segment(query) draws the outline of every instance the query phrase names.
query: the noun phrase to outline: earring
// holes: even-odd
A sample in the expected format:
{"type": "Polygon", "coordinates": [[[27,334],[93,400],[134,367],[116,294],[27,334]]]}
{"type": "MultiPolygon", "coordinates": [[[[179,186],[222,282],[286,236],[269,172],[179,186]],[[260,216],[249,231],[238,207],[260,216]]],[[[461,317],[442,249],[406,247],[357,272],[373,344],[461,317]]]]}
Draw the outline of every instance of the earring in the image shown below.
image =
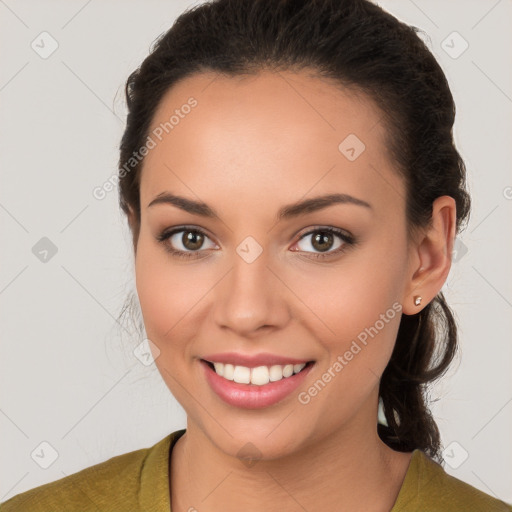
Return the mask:
{"type": "Polygon", "coordinates": [[[379,397],[378,412],[378,424],[385,425],[383,426],[388,426],[384,411],[384,407],[382,397],[379,397]]]}
{"type": "Polygon", "coordinates": [[[417,307],[418,306],[421,304],[422,298],[421,296],[415,296],[414,299],[414,303],[417,307]]]}

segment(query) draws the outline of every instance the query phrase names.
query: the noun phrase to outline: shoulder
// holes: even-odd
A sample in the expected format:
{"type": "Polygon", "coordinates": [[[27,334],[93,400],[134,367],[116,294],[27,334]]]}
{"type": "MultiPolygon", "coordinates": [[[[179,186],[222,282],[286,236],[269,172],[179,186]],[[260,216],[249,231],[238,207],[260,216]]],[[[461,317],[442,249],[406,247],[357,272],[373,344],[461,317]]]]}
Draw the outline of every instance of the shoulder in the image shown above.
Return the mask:
{"type": "Polygon", "coordinates": [[[174,432],[152,446],[113,457],[101,463],[94,465],[55,481],[42,485],[19,494],[1,504],[0,512],[59,512],[79,510],[84,512],[137,510],[142,500],[148,498],[151,493],[150,487],[156,483],[154,490],[158,489],[163,497],[167,486],[168,451],[174,432]],[[149,496],[140,496],[145,493],[149,496]],[[160,479],[157,483],[154,479],[160,479]]]}
{"type": "Polygon", "coordinates": [[[498,499],[447,473],[444,468],[421,450],[414,450],[411,462],[398,497],[392,512],[411,512],[416,511],[427,512],[512,512],[512,505],[498,499]]]}

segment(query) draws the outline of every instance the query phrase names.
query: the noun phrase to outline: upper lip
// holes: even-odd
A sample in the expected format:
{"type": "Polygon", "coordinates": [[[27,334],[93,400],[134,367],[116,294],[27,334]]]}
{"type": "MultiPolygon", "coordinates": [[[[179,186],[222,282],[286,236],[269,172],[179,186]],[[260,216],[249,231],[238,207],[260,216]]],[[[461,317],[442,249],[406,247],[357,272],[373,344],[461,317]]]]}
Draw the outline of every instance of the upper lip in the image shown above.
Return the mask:
{"type": "Polygon", "coordinates": [[[217,362],[227,364],[231,364],[235,366],[243,366],[251,368],[261,366],[296,364],[306,363],[311,360],[288,357],[269,353],[260,353],[251,355],[233,352],[226,352],[224,353],[220,353],[205,355],[202,359],[211,362],[217,362]]]}

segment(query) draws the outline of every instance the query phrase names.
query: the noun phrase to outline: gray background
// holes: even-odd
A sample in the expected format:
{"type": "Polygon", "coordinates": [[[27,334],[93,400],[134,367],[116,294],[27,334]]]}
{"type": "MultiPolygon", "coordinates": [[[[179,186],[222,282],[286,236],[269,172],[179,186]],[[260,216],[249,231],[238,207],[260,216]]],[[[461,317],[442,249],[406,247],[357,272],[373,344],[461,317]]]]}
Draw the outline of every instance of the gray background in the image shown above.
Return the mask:
{"type": "MultiPolygon", "coordinates": [[[[127,76],[146,56],[152,43],[192,1],[38,1],[0,0],[0,102],[1,106],[0,141],[1,167],[0,212],[2,258],[0,268],[1,359],[0,386],[0,501],[38,485],[55,480],[113,456],[153,444],[172,431],[185,426],[185,413],[169,393],[154,365],[144,366],[132,352],[141,340],[128,325],[119,326],[115,320],[126,296],[134,287],[130,234],[117,206],[117,189],[100,202],[91,193],[115,172],[125,113],[123,87],[127,76]],[[58,44],[56,51],[45,59],[38,52],[51,50],[51,36],[39,36],[46,30],[58,44]],[[49,246],[46,236],[57,249],[56,254],[38,252],[49,246]],[[48,442],[59,455],[47,469],[53,449],[41,442],[48,442]]],[[[456,259],[444,290],[460,325],[462,356],[451,368],[446,378],[432,390],[433,408],[447,452],[447,472],[492,495],[512,503],[512,346],[510,333],[512,325],[512,239],[510,231],[512,203],[511,147],[512,77],[510,58],[512,1],[388,0],[377,2],[400,19],[425,30],[428,43],[448,77],[457,106],[456,143],[466,162],[473,205],[471,223],[458,239],[456,259]],[[470,47],[455,59],[464,41],[451,33],[458,32],[470,47]]]]}

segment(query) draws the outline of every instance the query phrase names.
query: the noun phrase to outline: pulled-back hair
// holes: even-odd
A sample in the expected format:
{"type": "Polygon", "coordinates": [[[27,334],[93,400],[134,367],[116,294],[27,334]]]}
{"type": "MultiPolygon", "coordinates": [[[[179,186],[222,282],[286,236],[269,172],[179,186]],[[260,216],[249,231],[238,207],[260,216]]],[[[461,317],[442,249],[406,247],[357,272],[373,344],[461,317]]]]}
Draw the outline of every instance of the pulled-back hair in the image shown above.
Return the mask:
{"type": "MultiPolygon", "coordinates": [[[[195,73],[214,72],[232,76],[255,73],[262,70],[304,70],[339,84],[341,90],[348,88],[362,93],[375,102],[387,133],[386,147],[393,166],[406,183],[406,219],[409,236],[430,224],[433,200],[444,195],[452,196],[456,204],[456,229],[458,233],[469,218],[470,198],[466,190],[464,163],[454,144],[452,130],[455,117],[455,106],[449,86],[441,67],[418,34],[421,30],[401,22],[369,0],[214,0],[189,9],[179,16],[171,28],[155,41],[150,54],[128,78],[125,90],[128,109],[127,125],[120,145],[119,174],[119,205],[126,214],[133,213],[130,224],[135,251],[140,227],[140,202],[139,189],[143,158],[127,173],[125,164],[136,151],[144,145],[155,112],[165,93],[177,82],[195,73]]],[[[441,292],[416,315],[402,315],[394,350],[379,384],[388,426],[378,424],[379,437],[396,451],[411,451],[418,448],[442,462],[440,433],[428,406],[426,386],[445,374],[457,351],[457,327],[452,312],[441,292]]]]}

